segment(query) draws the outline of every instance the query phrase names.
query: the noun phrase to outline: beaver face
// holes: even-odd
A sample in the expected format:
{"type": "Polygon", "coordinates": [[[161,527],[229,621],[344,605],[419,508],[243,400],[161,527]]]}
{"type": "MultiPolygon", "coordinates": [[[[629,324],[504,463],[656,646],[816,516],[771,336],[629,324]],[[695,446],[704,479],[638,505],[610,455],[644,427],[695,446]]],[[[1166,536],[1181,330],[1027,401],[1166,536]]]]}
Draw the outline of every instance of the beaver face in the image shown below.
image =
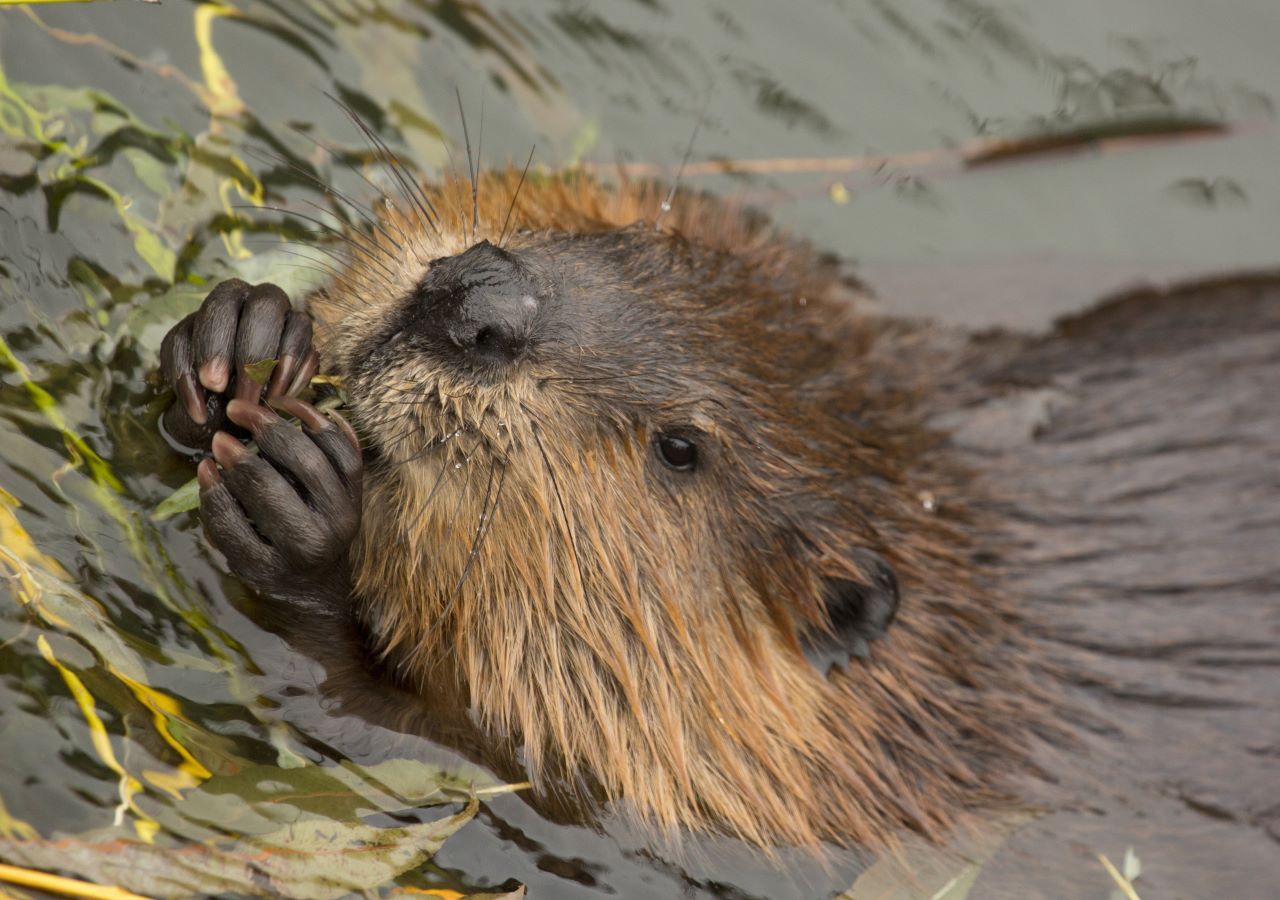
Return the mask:
{"type": "MultiPolygon", "coordinates": [[[[769,556],[787,559],[791,589],[770,588],[779,624],[831,611],[833,633],[823,635],[820,662],[865,649],[892,617],[898,594],[881,583],[887,564],[862,550],[862,580],[819,582],[804,570],[817,568],[806,532],[822,526],[811,493],[809,462],[773,424],[785,418],[786,407],[806,401],[796,380],[831,359],[838,348],[795,299],[772,291],[739,260],[638,225],[597,235],[525,234],[503,249],[485,240],[429,264],[414,288],[381,310],[379,326],[355,344],[349,381],[357,418],[382,457],[382,471],[403,484],[432,484],[426,518],[446,509],[477,529],[457,528],[454,545],[501,526],[521,489],[554,502],[520,523],[536,533],[560,533],[557,558],[590,555],[589,569],[618,568],[608,595],[644,593],[718,605],[769,586],[733,583],[722,562],[769,556]],[[581,531],[599,527],[598,535],[584,548],[581,531]]],[[[472,570],[494,562],[468,555],[472,570]]]]}
{"type": "MultiPolygon", "coordinates": [[[[928,831],[947,819],[938,797],[958,796],[975,784],[966,748],[975,736],[950,724],[962,706],[990,699],[974,687],[1009,673],[987,671],[1008,631],[1006,609],[974,589],[964,533],[914,499],[921,489],[944,494],[951,488],[930,457],[932,441],[902,399],[878,389],[868,326],[832,298],[832,277],[805,252],[714,203],[679,205],[664,231],[634,220],[643,192],[610,192],[590,182],[546,181],[514,204],[515,232],[503,241],[505,204],[429,224],[393,211],[333,284],[310,300],[322,351],[344,378],[369,459],[354,565],[358,612],[372,643],[402,680],[425,695],[455,697],[487,736],[516,744],[535,787],[624,801],[656,827],[722,827],[757,844],[870,838],[904,822],[928,831]],[[905,599],[890,641],[868,652],[898,611],[899,582],[905,599]]],[[[434,207],[468,209],[461,185],[439,187],[434,207]]],[[[1019,729],[991,738],[1016,742],[1019,729]]]]}

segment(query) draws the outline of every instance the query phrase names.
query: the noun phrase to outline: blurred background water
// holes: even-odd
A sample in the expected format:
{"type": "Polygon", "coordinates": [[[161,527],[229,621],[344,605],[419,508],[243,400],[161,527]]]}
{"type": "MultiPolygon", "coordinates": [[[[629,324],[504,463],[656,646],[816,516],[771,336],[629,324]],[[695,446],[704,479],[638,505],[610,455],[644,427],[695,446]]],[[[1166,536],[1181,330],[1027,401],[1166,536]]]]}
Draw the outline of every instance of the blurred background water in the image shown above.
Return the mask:
{"type": "MultiPolygon", "coordinates": [[[[535,166],[624,166],[669,179],[697,128],[684,185],[747,197],[798,235],[852,262],[887,311],[970,326],[1036,328],[1133,282],[1273,266],[1280,262],[1280,140],[1272,93],[1280,83],[1280,8],[1273,0],[980,3],[975,0],[813,0],[809,2],[429,2],[422,0],[244,0],[223,4],[171,0],[158,6],[129,2],[0,8],[0,566],[12,588],[0,610],[0,839],[102,830],[161,843],[239,833],[235,819],[187,796],[212,774],[233,797],[244,773],[329,760],[323,746],[274,721],[252,677],[253,628],[221,600],[231,591],[188,514],[154,522],[154,507],[192,473],[155,435],[158,398],[148,381],[163,332],[226,275],[279,281],[301,294],[317,275],[277,243],[306,231],[266,206],[312,215],[329,202],[300,168],[364,197],[385,174],[330,94],[344,100],[425,177],[464,157],[457,91],[487,164],[521,163],[535,144],[535,166]],[[1140,128],[1168,131],[1160,140],[1087,140],[1074,152],[965,167],[963,154],[979,140],[1077,131],[1098,136],[1140,128]]],[[[741,874],[737,883],[648,857],[623,835],[550,825],[512,797],[495,799],[425,868],[399,882],[422,890],[465,891],[527,881],[537,895],[804,896],[849,878],[849,868],[786,888],[729,846],[709,851],[741,874]]]]}

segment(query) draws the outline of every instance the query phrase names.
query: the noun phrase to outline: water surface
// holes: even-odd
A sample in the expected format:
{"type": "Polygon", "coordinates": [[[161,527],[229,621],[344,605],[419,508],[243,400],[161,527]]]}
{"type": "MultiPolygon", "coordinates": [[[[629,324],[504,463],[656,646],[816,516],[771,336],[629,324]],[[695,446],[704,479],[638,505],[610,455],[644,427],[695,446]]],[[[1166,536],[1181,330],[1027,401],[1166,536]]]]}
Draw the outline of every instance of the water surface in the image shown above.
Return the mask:
{"type": "MultiPolygon", "coordinates": [[[[0,548],[13,593],[0,608],[0,837],[96,833],[194,841],[249,829],[209,795],[235,798],[258,775],[333,760],[324,742],[279,724],[253,675],[253,654],[278,650],[224,599],[234,591],[188,515],[154,523],[153,508],[192,473],[155,435],[159,399],[148,382],[162,334],[222,277],[269,278],[301,293],[318,272],[278,243],[310,228],[267,207],[314,215],[331,204],[303,170],[365,198],[387,175],[329,93],[356,108],[424,176],[464,157],[458,93],[486,164],[521,163],[535,144],[535,164],[553,168],[581,164],[670,174],[697,130],[685,186],[747,196],[800,236],[854,263],[885,309],[970,326],[1040,327],[1134,281],[1275,265],[1280,259],[1280,142],[1272,93],[1280,80],[1280,9],[1271,0],[981,3],[968,0],[688,3],[640,1],[503,3],[349,0],[205,4],[172,0],[160,6],[116,2],[0,11],[0,548]],[[1216,136],[1088,143],[1077,152],[966,169],[959,155],[976,140],[1140,120],[1221,123],[1216,136]],[[197,804],[189,794],[210,776],[224,779],[197,804]]],[[[854,864],[771,875],[738,847],[708,846],[706,861],[655,862],[619,827],[607,834],[544,822],[515,796],[495,797],[405,886],[470,891],[528,882],[537,896],[785,896],[808,896],[848,885],[854,864]]],[[[395,802],[376,800],[368,773],[356,776],[363,809],[401,817],[395,802]]],[[[1080,875],[1101,896],[1110,886],[1099,868],[1080,875]]],[[[428,822],[464,808],[452,802],[423,815],[428,822]]]]}

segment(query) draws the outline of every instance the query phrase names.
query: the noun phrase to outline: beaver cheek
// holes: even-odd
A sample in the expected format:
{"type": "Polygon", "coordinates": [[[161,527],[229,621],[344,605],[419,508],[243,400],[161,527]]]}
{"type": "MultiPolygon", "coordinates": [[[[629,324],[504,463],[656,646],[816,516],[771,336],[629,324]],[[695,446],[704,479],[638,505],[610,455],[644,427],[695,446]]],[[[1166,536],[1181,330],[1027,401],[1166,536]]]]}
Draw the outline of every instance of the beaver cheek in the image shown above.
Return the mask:
{"type": "Polygon", "coordinates": [[[864,582],[838,577],[823,578],[823,599],[831,624],[830,630],[814,631],[802,639],[802,648],[807,660],[820,674],[827,675],[834,669],[846,667],[854,658],[868,658],[870,651],[870,643],[883,635],[895,617],[899,602],[899,590],[896,576],[886,560],[878,554],[868,550],[858,550],[854,555],[866,577],[864,582]]]}

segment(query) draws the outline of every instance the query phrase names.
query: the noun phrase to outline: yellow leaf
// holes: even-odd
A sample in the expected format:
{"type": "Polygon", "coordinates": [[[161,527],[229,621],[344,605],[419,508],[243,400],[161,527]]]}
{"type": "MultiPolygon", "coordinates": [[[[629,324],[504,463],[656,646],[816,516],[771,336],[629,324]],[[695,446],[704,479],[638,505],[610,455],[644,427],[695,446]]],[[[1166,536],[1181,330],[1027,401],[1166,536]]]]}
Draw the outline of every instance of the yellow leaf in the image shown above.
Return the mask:
{"type": "Polygon", "coordinates": [[[28,823],[11,815],[0,797],[0,836],[12,839],[32,839],[38,837],[38,833],[35,828],[28,823]]]}
{"type": "Polygon", "coordinates": [[[239,11],[232,6],[216,3],[206,3],[195,7],[195,39],[199,49],[200,64],[206,88],[211,98],[211,112],[216,116],[237,117],[244,111],[245,106],[239,96],[236,84],[213,45],[212,38],[212,25],[215,18],[239,16],[239,11]]]}
{"type": "Polygon", "coordinates": [[[134,800],[135,795],[142,789],[142,785],[124,769],[115,756],[105,725],[97,713],[93,697],[78,676],[58,660],[44,635],[38,635],[37,646],[42,657],[59,672],[71,693],[89,728],[92,744],[102,762],[119,776],[119,790],[121,802],[116,811],[116,825],[121,824],[125,809],[131,809],[137,818],[134,824],[139,838],[148,843],[152,841],[159,825],[138,808],[134,800]]]}
{"type": "MultiPolygon", "coordinates": [[[[212,773],[202,764],[173,736],[169,724],[170,719],[187,722],[177,702],[167,695],[107,665],[112,674],[127,685],[138,701],[152,712],[154,726],[162,738],[184,761],[178,766],[188,782],[184,787],[191,787],[210,777],[212,773]]],[[[176,774],[168,777],[176,780],[176,774]]]]}

